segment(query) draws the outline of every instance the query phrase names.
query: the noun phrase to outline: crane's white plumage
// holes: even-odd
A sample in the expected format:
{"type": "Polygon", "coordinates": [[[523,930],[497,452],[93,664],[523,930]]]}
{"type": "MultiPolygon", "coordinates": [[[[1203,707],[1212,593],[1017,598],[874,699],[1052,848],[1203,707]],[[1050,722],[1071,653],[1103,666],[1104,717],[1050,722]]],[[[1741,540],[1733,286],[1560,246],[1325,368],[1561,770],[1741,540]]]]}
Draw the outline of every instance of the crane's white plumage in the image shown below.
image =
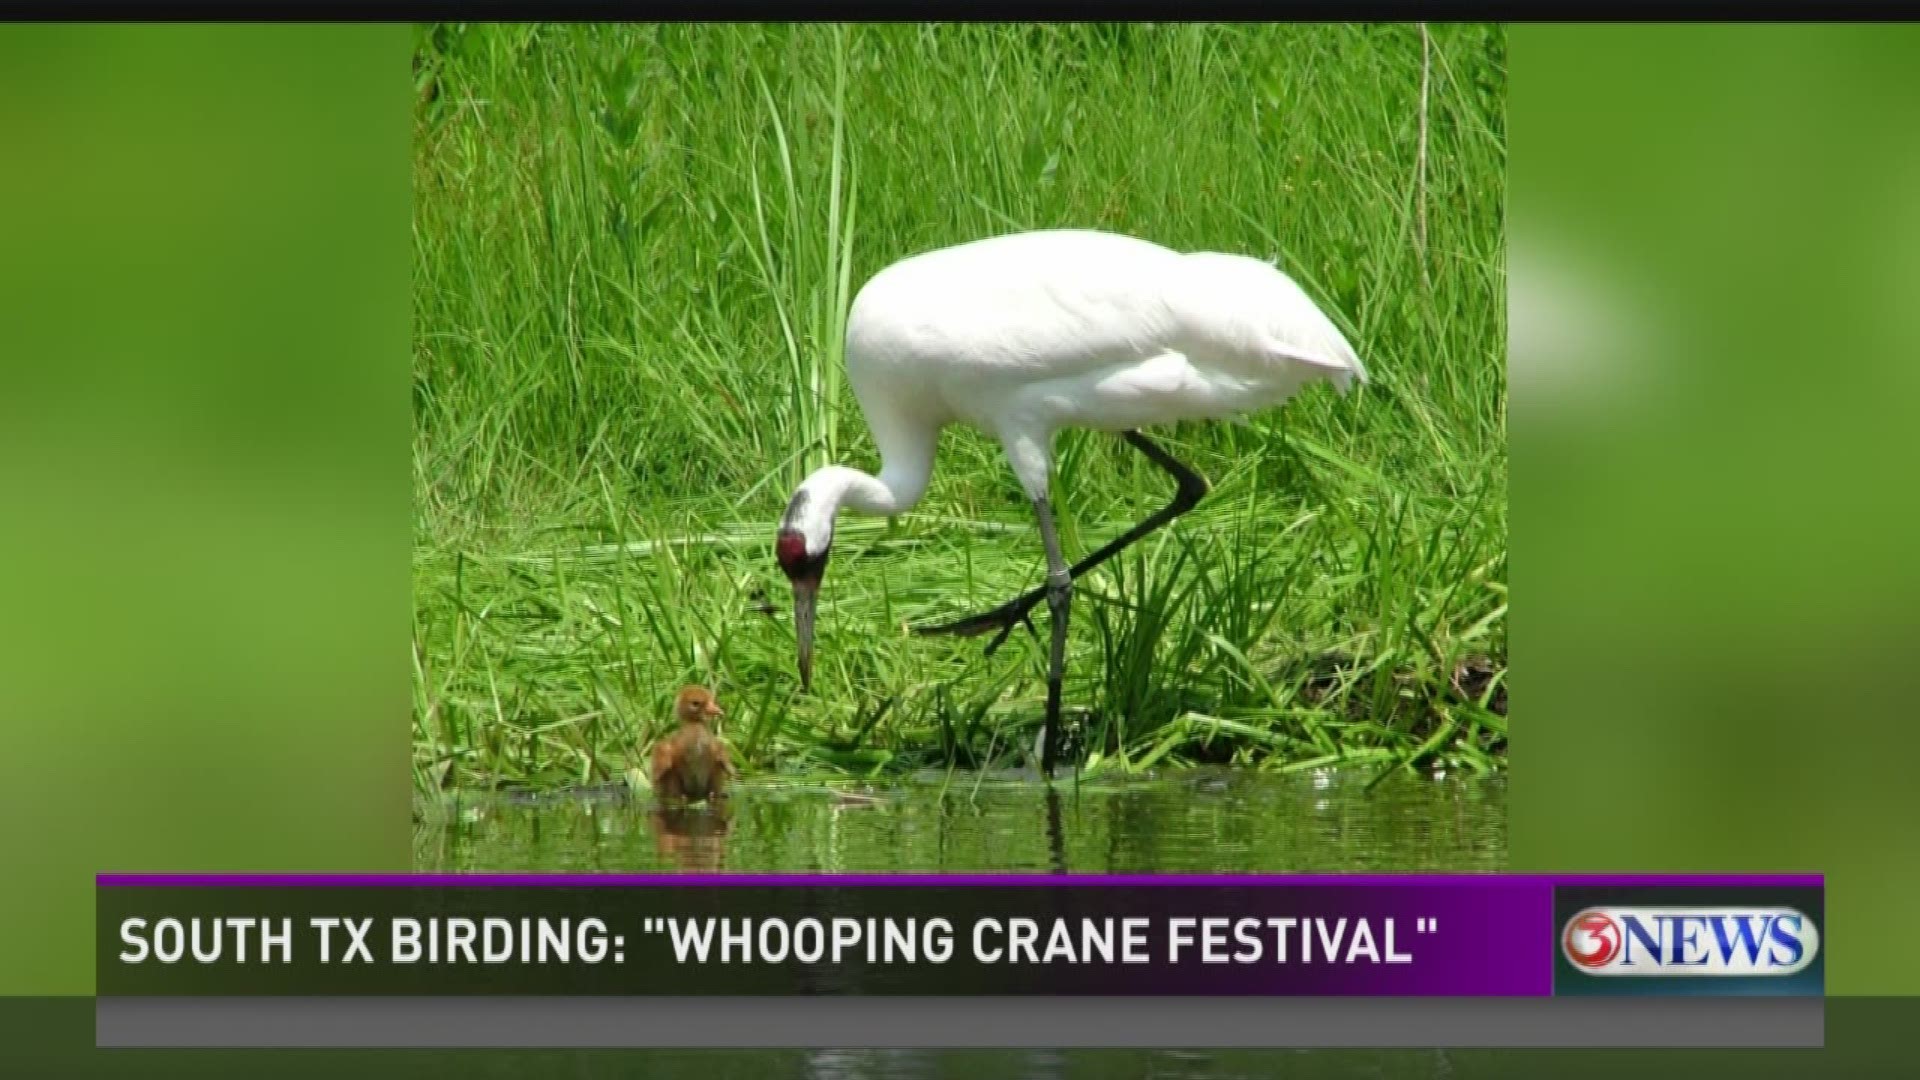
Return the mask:
{"type": "Polygon", "coordinates": [[[896,514],[913,506],[927,489],[939,430],[954,421],[972,424],[999,438],[1023,487],[1035,499],[1047,496],[1052,437],[1063,426],[1119,431],[1182,420],[1223,419],[1281,404],[1315,377],[1331,380],[1342,392],[1367,377],[1362,362],[1344,336],[1293,280],[1270,264],[1250,257],[1209,252],[1181,253],[1144,240],[1096,231],[1058,230],[1000,236],[909,257],[878,272],[858,293],[849,312],[845,352],[847,373],[883,459],[878,477],[832,465],[807,478],[790,525],[804,535],[809,554],[820,554],[831,541],[833,517],[842,506],[869,514],[896,514]]]}
{"type": "MultiPolygon", "coordinates": [[[[1135,430],[1173,421],[1225,419],[1281,404],[1312,379],[1329,379],[1343,392],[1368,376],[1353,347],[1296,283],[1273,265],[1245,256],[1209,252],[1181,253],[1140,239],[1093,231],[1039,231],[997,237],[913,256],[885,268],[866,283],[850,306],[845,345],[846,370],[883,460],[878,476],[832,464],[808,476],[790,501],[776,544],[776,555],[794,586],[796,633],[803,684],[810,680],[814,611],[839,509],[894,515],[916,505],[928,486],[939,432],[950,423],[968,423],[996,435],[1035,508],[1050,567],[1045,595],[1054,619],[1042,769],[1051,773],[1072,578],[1183,512],[1204,494],[1206,482],[1135,430]],[[1061,555],[1048,501],[1052,442],[1063,426],[1120,432],[1176,478],[1181,492],[1171,505],[1071,568],[1061,555]]],[[[1039,589],[988,613],[923,632],[969,632],[999,625],[1004,633],[1043,597],[1039,589]]]]}

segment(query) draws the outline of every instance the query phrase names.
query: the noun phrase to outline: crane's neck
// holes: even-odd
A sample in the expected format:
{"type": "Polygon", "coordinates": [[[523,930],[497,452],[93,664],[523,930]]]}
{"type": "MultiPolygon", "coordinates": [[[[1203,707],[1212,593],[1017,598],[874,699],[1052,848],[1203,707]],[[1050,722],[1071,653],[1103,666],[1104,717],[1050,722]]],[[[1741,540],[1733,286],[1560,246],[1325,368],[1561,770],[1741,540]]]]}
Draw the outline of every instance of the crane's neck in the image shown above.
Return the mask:
{"type": "Polygon", "coordinates": [[[834,516],[843,507],[868,515],[892,515],[905,512],[918,502],[926,490],[931,474],[932,455],[889,455],[878,476],[850,467],[829,464],[806,477],[793,496],[781,527],[796,530],[805,536],[809,555],[817,555],[831,545],[834,516]]]}

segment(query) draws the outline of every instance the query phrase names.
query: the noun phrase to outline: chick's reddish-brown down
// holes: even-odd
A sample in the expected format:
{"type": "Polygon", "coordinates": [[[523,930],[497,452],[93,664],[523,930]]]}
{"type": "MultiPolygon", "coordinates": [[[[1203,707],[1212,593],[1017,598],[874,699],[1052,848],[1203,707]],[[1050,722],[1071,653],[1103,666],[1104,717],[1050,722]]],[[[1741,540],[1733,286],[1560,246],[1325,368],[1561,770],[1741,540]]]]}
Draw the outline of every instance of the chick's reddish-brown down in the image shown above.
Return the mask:
{"type": "Polygon", "coordinates": [[[709,724],[724,713],[709,690],[690,685],[682,689],[676,699],[675,714],[680,727],[654,746],[651,757],[653,786],[657,796],[664,801],[686,801],[713,800],[723,796],[726,784],[734,772],[729,750],[709,724]]]}

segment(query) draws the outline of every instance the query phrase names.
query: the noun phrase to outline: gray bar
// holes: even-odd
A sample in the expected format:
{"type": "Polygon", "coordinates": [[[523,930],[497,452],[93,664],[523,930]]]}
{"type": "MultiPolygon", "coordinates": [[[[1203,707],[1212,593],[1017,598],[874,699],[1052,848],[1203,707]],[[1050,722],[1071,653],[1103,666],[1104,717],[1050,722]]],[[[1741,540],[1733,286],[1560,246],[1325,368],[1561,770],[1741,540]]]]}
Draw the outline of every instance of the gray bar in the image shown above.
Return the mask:
{"type": "Polygon", "coordinates": [[[963,1048],[1775,1048],[1824,1046],[1825,1000],[1811,997],[1323,998],[1190,997],[1028,998],[932,997],[705,997],[699,998],[535,997],[101,997],[96,1002],[96,1046],[123,1048],[861,1048],[940,1049],[963,1048]]]}

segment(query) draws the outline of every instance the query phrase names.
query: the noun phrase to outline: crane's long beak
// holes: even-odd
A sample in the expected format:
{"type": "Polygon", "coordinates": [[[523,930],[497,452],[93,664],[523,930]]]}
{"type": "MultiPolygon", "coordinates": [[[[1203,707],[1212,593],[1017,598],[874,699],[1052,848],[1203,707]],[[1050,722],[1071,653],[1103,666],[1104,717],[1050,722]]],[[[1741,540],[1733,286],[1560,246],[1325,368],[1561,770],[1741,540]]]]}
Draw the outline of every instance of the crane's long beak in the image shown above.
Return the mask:
{"type": "Polygon", "coordinates": [[[803,692],[810,689],[818,581],[796,580],[793,584],[795,629],[798,653],[797,657],[803,692]]]}

